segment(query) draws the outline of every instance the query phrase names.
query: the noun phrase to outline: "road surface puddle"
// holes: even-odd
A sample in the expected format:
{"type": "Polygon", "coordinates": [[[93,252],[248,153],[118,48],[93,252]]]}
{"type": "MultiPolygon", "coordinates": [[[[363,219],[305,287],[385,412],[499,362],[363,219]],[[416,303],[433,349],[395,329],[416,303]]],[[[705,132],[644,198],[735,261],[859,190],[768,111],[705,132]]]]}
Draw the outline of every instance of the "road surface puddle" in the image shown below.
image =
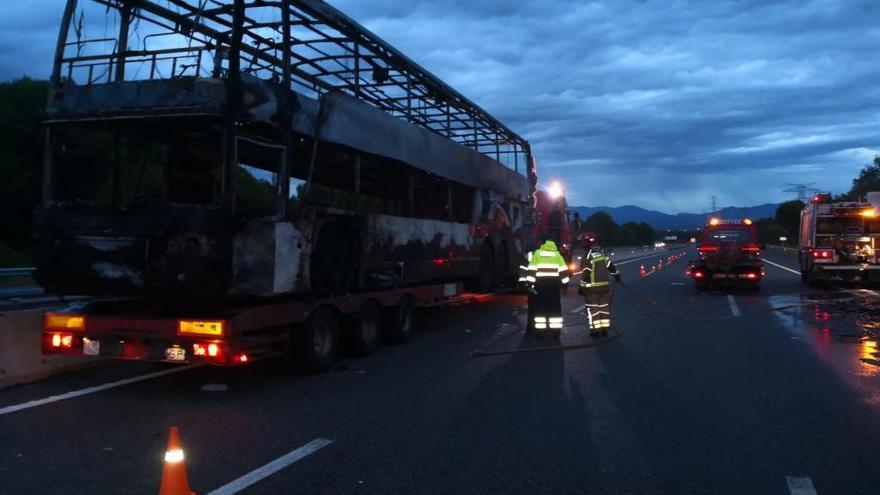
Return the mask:
{"type": "Polygon", "coordinates": [[[792,333],[793,341],[803,341],[811,345],[819,357],[858,376],[869,377],[880,376],[880,350],[877,345],[880,340],[880,298],[876,292],[864,290],[843,290],[831,292],[814,292],[795,295],[771,296],[768,300],[772,307],[780,309],[774,313],[788,331],[792,333]]]}

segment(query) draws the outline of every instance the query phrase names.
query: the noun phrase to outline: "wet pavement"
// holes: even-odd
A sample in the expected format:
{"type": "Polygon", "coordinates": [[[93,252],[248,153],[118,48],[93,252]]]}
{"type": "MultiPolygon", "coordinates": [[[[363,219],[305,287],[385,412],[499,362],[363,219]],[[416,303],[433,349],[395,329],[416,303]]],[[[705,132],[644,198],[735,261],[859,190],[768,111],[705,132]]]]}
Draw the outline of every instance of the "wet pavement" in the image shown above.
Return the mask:
{"type": "Polygon", "coordinates": [[[799,340],[810,347],[819,359],[845,380],[865,394],[869,402],[880,405],[880,341],[880,294],[869,289],[835,287],[827,290],[812,290],[797,294],[770,296],[767,301],[775,308],[783,308],[774,313],[784,329],[790,333],[790,339],[799,340]]]}
{"type": "MultiPolygon", "coordinates": [[[[249,487],[244,493],[376,494],[387,493],[485,493],[792,494],[877,494],[880,476],[880,294],[856,288],[817,291],[802,284],[790,258],[771,255],[762,290],[697,291],[685,274],[686,258],[659,265],[659,258],[620,264],[628,290],[616,289],[612,325],[620,335],[598,346],[566,351],[521,352],[476,358],[472,351],[526,350],[591,342],[584,322],[583,299],[570,289],[562,298],[566,327],[558,340],[539,340],[524,334],[524,297],[511,294],[492,296],[477,303],[429,311],[421,316],[421,331],[407,346],[386,346],[364,359],[343,359],[333,371],[315,376],[290,375],[263,365],[240,369],[198,368],[0,416],[0,493],[156,493],[168,426],[180,426],[192,489],[204,494],[324,438],[333,443],[249,487]],[[809,485],[813,491],[792,491],[809,485]]],[[[152,371],[129,363],[0,392],[0,408],[152,371]]]]}

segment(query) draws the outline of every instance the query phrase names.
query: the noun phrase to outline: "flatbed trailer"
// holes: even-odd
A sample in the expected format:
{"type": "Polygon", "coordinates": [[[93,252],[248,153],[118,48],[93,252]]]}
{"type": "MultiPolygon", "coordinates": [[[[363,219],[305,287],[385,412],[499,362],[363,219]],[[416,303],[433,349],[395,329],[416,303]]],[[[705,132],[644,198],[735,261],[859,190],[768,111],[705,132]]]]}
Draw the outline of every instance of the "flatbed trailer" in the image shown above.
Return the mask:
{"type": "Polygon", "coordinates": [[[293,297],[217,302],[178,302],[137,299],[96,299],[80,302],[45,314],[42,338],[42,353],[47,354],[88,355],[113,359],[179,363],[205,363],[222,366],[238,366],[276,356],[289,355],[294,365],[307,371],[322,371],[332,366],[339,348],[357,356],[370,354],[378,347],[380,339],[400,344],[409,340],[413,333],[416,308],[456,304],[475,300],[480,296],[464,293],[462,283],[443,283],[321,298],[293,297]]]}

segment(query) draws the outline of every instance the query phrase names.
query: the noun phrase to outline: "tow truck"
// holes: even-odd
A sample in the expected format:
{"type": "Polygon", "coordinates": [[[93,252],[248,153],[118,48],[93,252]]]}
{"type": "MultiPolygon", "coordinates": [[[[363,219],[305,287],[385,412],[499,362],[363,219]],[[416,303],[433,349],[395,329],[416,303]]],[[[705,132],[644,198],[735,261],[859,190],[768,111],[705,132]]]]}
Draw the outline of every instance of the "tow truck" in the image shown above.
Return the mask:
{"type": "Polygon", "coordinates": [[[876,249],[880,244],[880,219],[877,214],[880,209],[880,192],[869,192],[864,200],[834,202],[830,193],[817,193],[801,212],[799,244],[799,262],[802,280],[809,285],[814,287],[829,281],[876,283],[880,280],[880,267],[876,249]]]}
{"type": "Polygon", "coordinates": [[[703,230],[697,258],[689,262],[688,273],[694,281],[697,289],[704,289],[716,284],[724,284],[724,286],[741,286],[758,290],[765,273],[764,266],[760,258],[760,250],[756,228],[750,219],[734,220],[724,220],[713,216],[703,230]]]}

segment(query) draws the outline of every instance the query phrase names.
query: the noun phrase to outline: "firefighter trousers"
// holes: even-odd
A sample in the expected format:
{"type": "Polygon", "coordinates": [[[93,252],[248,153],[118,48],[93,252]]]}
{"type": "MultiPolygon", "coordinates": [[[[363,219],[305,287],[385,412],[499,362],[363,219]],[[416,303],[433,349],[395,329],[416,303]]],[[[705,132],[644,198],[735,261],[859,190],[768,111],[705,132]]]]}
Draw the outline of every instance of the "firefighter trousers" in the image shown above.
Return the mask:
{"type": "Polygon", "coordinates": [[[583,290],[585,302],[585,309],[587,316],[587,324],[591,334],[600,334],[608,331],[611,323],[610,315],[612,292],[610,287],[602,287],[598,288],[586,288],[583,290]]]}
{"type": "Polygon", "coordinates": [[[559,279],[550,278],[543,280],[539,279],[534,286],[534,293],[529,296],[529,314],[528,316],[529,328],[538,331],[561,331],[563,323],[561,304],[561,283],[559,279]]]}

